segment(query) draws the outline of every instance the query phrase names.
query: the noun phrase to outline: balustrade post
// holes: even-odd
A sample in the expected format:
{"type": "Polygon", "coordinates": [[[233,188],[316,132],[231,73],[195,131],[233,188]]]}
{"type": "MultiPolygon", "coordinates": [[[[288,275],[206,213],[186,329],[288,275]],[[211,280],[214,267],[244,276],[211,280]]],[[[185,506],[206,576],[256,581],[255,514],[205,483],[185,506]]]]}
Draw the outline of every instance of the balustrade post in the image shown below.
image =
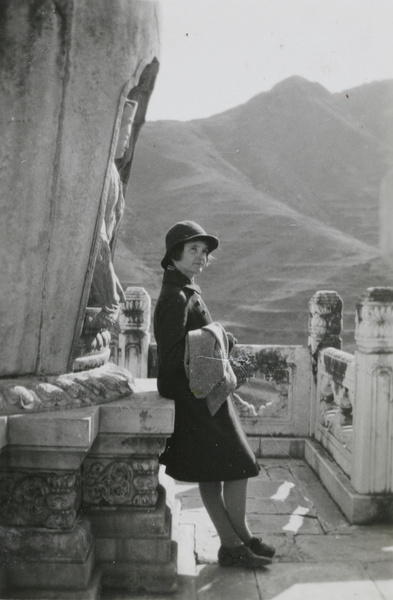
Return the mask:
{"type": "Polygon", "coordinates": [[[309,335],[308,344],[312,358],[314,376],[316,373],[319,353],[323,349],[329,347],[341,349],[342,345],[341,335],[343,320],[343,302],[340,296],[334,291],[319,291],[309,300],[309,335]]]}
{"type": "Polygon", "coordinates": [[[308,345],[311,356],[312,371],[314,376],[311,381],[310,426],[310,434],[315,434],[316,427],[317,397],[317,375],[319,354],[324,348],[331,347],[341,350],[342,342],[340,335],[342,330],[343,316],[343,302],[340,296],[334,291],[317,291],[309,302],[309,319],[308,324],[309,332],[308,345]]]}
{"type": "Polygon", "coordinates": [[[119,318],[118,353],[119,366],[127,369],[136,378],[146,378],[148,375],[148,356],[150,340],[151,304],[151,300],[149,295],[143,287],[128,287],[125,292],[126,302],[121,304],[121,309],[119,318]]]}
{"type": "Polygon", "coordinates": [[[355,394],[353,428],[354,439],[351,483],[358,493],[393,493],[393,288],[368,288],[358,301],[356,308],[356,328],[355,337],[357,345],[355,356],[355,394]]]}

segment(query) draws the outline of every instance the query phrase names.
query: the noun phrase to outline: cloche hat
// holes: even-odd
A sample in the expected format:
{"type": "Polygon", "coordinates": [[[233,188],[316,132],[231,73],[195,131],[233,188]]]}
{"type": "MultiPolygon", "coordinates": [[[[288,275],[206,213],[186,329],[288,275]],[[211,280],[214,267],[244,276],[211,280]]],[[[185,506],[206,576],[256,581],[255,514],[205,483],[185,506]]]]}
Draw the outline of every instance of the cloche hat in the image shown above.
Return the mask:
{"type": "Polygon", "coordinates": [[[219,243],[218,238],[206,233],[202,227],[193,221],[183,221],[177,223],[169,229],[165,239],[166,249],[166,253],[160,264],[165,270],[170,262],[169,256],[170,251],[178,245],[187,242],[198,239],[202,239],[208,243],[209,253],[216,249],[219,243]]]}

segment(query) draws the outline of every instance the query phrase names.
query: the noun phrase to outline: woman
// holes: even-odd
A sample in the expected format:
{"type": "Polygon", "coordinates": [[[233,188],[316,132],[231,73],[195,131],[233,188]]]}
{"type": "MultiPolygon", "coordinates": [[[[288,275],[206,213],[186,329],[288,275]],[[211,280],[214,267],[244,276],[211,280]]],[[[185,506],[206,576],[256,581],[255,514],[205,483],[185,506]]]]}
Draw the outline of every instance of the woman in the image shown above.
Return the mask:
{"type": "Polygon", "coordinates": [[[260,468],[248,443],[231,400],[227,399],[213,416],[209,412],[205,399],[198,399],[191,393],[184,365],[185,343],[187,332],[201,328],[213,321],[202,299],[200,289],[194,282],[194,277],[202,272],[208,261],[209,254],[218,247],[218,238],[206,233],[202,227],[191,221],[183,221],[174,225],[166,235],[166,253],[161,263],[165,270],[161,292],[154,312],[154,329],[158,353],[158,372],[157,383],[160,394],[175,401],[175,423],[173,435],[168,441],[160,462],[166,465],[166,473],[180,481],[198,482],[202,501],[220,537],[221,545],[218,555],[220,565],[225,566],[263,567],[270,563],[275,550],[251,534],[246,518],[247,478],[257,475],[260,468]]]}

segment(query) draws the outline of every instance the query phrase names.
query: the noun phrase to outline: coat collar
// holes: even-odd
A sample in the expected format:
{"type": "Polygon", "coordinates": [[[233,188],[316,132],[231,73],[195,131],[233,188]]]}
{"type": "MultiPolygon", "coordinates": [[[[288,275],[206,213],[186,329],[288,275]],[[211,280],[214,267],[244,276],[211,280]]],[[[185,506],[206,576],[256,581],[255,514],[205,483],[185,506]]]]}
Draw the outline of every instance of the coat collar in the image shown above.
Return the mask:
{"type": "Polygon", "coordinates": [[[163,279],[163,284],[168,283],[177,285],[181,287],[185,287],[200,294],[201,294],[201,290],[199,286],[192,281],[185,275],[177,269],[170,264],[165,271],[163,279]]]}

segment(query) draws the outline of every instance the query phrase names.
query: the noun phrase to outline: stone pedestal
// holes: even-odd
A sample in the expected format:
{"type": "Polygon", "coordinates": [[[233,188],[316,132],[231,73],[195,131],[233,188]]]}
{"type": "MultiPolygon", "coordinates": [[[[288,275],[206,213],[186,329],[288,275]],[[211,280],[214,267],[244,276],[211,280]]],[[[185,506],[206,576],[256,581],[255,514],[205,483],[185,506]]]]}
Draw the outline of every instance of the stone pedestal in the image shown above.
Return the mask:
{"type": "Polygon", "coordinates": [[[17,415],[8,417],[8,445],[1,451],[0,459],[0,542],[4,572],[2,593],[10,597],[51,597],[59,599],[69,597],[69,593],[98,587],[93,581],[94,555],[94,541],[89,520],[80,513],[82,490],[81,465],[98,432],[98,406],[84,411],[37,415],[17,415]]]}
{"type": "Polygon", "coordinates": [[[137,394],[138,402],[121,401],[101,408],[101,423],[100,432],[89,455],[83,464],[83,509],[90,517],[96,542],[96,561],[103,573],[102,584],[110,588],[126,589],[131,592],[143,590],[151,592],[169,592],[174,590],[176,583],[176,548],[172,540],[172,530],[171,513],[167,505],[165,489],[159,483],[159,469],[158,456],[164,449],[166,439],[173,429],[173,414],[170,403],[166,402],[154,391],[137,394]]]}
{"type": "Polygon", "coordinates": [[[53,598],[57,600],[97,600],[99,584],[134,592],[144,589],[153,592],[170,592],[175,588],[177,570],[176,547],[172,539],[172,515],[164,487],[160,485],[158,456],[164,448],[166,439],[174,429],[174,402],[163,400],[151,386],[151,380],[139,381],[136,393],[121,400],[88,408],[8,416],[0,421],[6,430],[1,437],[0,474],[0,598],[53,598]]]}
{"type": "Polygon", "coordinates": [[[357,491],[363,493],[393,493],[393,288],[369,288],[357,303],[356,322],[356,333],[357,351],[355,355],[356,367],[354,419],[353,426],[354,433],[353,460],[351,482],[357,491]]]}
{"type": "MultiPolygon", "coordinates": [[[[0,231],[1,254],[5,257],[0,294],[0,376],[11,376],[35,373],[50,375],[67,372],[71,369],[83,323],[98,247],[99,235],[106,206],[109,184],[124,103],[132,90],[141,110],[135,121],[143,121],[147,103],[155,78],[146,83],[145,69],[151,64],[157,72],[159,49],[159,22],[158,3],[135,0],[111,3],[110,11],[105,3],[86,0],[64,0],[60,3],[3,0],[1,4],[2,32],[0,42],[1,65],[0,114],[1,163],[0,186],[3,204],[0,231]]],[[[133,153],[135,144],[133,139],[130,149],[133,153]]]]}

